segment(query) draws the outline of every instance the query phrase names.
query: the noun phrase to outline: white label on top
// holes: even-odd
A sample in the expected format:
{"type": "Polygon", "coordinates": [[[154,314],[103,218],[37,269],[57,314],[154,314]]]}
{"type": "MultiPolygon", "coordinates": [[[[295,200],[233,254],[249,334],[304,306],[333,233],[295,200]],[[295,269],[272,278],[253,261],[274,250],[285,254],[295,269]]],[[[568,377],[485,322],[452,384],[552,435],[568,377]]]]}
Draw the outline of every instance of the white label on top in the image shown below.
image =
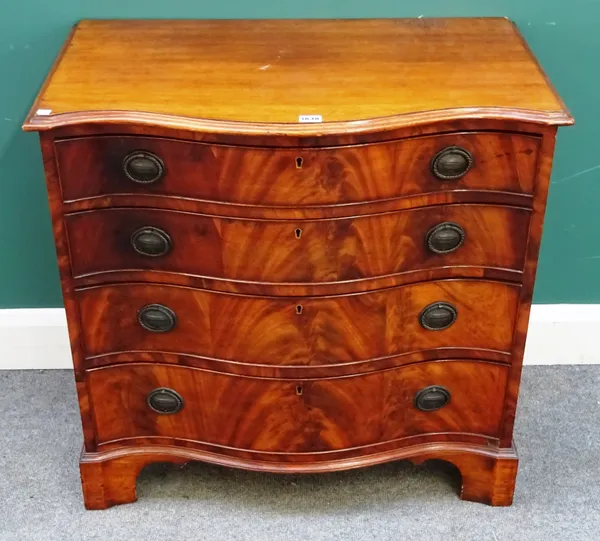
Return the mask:
{"type": "Polygon", "coordinates": [[[36,116],[46,116],[51,115],[52,111],[51,109],[38,109],[36,112],[36,116]]]}
{"type": "Polygon", "coordinates": [[[299,118],[299,122],[302,123],[320,123],[323,121],[321,115],[300,115],[299,118]]]}

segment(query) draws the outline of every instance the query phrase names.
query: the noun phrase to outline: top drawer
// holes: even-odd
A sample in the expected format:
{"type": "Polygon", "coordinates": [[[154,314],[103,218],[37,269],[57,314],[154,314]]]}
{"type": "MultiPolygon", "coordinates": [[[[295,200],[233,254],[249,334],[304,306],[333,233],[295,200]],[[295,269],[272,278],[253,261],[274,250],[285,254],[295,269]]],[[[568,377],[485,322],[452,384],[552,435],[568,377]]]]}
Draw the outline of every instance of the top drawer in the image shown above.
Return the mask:
{"type": "Polygon", "coordinates": [[[101,136],[59,140],[55,145],[63,199],[69,201],[118,194],[152,194],[230,203],[273,206],[323,206],[390,199],[413,195],[450,190],[488,190],[532,194],[540,138],[521,134],[470,132],[422,137],[375,144],[326,148],[273,148],[214,145],[173,139],[130,136],[101,136]]]}

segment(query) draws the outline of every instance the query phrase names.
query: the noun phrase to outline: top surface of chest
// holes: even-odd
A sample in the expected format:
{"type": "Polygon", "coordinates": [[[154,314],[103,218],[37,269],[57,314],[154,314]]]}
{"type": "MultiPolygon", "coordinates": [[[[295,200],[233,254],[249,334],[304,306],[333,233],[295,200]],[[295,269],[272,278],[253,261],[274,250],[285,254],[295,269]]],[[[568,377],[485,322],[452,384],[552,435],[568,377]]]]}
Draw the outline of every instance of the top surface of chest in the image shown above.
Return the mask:
{"type": "Polygon", "coordinates": [[[24,129],[37,130],[85,122],[117,122],[140,121],[178,127],[197,121],[193,128],[205,128],[200,121],[226,124],[231,131],[252,129],[260,134],[276,124],[280,133],[300,133],[304,130],[355,129],[357,124],[387,119],[390,127],[401,127],[423,120],[447,120],[468,116],[531,120],[548,124],[568,124],[572,120],[513,24],[504,18],[480,18],[476,19],[444,19],[185,21],[81,21],[74,29],[24,125],[24,129]],[[302,115],[317,115],[323,122],[319,126],[298,123],[302,115]]]}

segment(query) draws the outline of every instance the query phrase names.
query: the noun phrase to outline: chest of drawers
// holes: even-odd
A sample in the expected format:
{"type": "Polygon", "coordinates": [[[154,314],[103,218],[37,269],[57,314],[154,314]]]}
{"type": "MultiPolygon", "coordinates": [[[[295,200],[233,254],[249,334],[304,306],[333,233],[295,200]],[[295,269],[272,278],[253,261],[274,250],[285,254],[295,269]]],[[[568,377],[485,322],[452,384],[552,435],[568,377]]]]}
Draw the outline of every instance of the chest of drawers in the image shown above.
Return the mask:
{"type": "Polygon", "coordinates": [[[573,123],[513,24],[504,18],[334,21],[82,21],[73,30],[23,126],[28,131],[39,131],[84,432],[80,466],[86,507],[93,509],[134,501],[136,476],[145,465],[158,461],[180,463],[195,460],[255,470],[312,473],[360,467],[399,459],[451,461],[461,472],[462,498],[497,505],[511,504],[518,462],[512,436],[524,348],[557,126],[573,123]]]}

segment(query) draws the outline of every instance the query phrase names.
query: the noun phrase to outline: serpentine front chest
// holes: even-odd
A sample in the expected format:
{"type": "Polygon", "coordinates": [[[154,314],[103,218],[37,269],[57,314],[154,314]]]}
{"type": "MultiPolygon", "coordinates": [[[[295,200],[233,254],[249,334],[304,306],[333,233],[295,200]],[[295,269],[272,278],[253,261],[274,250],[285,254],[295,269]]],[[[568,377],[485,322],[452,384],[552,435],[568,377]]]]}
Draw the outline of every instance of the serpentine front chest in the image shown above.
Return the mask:
{"type": "Polygon", "coordinates": [[[404,459],[420,462],[434,458],[453,462],[462,474],[462,498],[498,505],[511,504],[518,460],[512,437],[522,362],[557,127],[573,122],[514,25],[504,18],[479,19],[222,21],[81,21],[72,31],[23,127],[40,135],[85,439],[80,465],[86,507],[96,509],[135,500],[136,475],[149,462],[198,460],[234,467],[275,472],[323,472],[404,459]]]}

